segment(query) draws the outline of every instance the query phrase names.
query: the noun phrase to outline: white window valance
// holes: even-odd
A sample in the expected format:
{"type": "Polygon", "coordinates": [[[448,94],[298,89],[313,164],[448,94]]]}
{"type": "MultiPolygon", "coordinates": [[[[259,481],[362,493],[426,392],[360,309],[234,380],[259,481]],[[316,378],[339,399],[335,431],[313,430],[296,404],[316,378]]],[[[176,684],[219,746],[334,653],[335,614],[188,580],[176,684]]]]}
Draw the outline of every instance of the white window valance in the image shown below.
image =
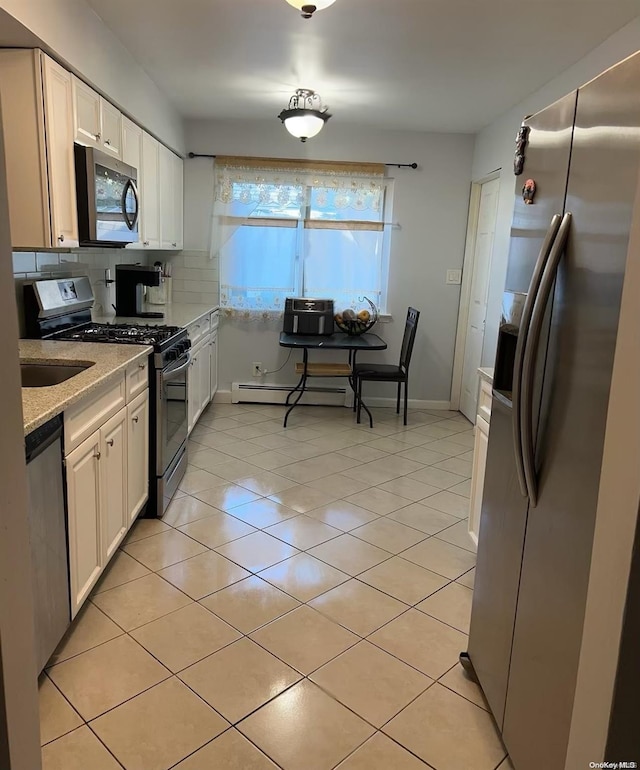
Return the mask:
{"type": "Polygon", "coordinates": [[[278,187],[279,194],[278,201],[283,207],[289,205],[304,206],[307,188],[314,188],[323,206],[328,200],[335,209],[352,209],[356,211],[380,211],[384,204],[384,164],[358,163],[217,156],[215,163],[215,199],[225,205],[235,201],[245,204],[260,204],[266,201],[274,184],[278,187]]]}

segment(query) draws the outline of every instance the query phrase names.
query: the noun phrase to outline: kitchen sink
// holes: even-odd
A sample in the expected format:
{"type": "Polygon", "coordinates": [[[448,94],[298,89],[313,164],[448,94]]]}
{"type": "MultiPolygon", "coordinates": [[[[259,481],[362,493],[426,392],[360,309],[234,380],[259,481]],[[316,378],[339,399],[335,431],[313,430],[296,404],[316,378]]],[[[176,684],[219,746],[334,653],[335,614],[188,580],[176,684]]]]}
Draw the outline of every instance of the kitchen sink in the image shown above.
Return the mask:
{"type": "Polygon", "coordinates": [[[89,368],[92,364],[76,364],[72,365],[60,364],[43,364],[21,363],[21,369],[22,387],[30,388],[35,387],[45,387],[59,384],[66,381],[89,368]]]}

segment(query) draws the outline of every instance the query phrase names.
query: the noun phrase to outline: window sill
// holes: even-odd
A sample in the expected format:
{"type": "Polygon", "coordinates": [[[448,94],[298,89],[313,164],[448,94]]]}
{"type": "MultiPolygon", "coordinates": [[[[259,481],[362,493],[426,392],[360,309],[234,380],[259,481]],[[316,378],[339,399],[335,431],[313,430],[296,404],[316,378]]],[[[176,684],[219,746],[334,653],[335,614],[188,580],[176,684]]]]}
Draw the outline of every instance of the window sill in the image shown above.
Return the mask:
{"type": "Polygon", "coordinates": [[[390,314],[379,314],[378,317],[378,322],[381,323],[389,323],[393,321],[393,316],[390,314]]]}

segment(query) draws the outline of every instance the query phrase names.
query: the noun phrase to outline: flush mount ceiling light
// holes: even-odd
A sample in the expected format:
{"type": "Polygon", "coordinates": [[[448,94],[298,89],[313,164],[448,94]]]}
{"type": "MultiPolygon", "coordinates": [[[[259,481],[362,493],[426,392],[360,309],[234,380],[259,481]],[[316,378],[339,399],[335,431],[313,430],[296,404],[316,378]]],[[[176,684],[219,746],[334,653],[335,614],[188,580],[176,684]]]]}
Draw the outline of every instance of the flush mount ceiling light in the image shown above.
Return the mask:
{"type": "Polygon", "coordinates": [[[303,17],[307,19],[311,18],[315,11],[324,9],[332,5],[336,0],[317,0],[313,3],[310,3],[305,0],[286,0],[290,5],[300,10],[303,17]]]}
{"type": "Polygon", "coordinates": [[[284,124],[288,132],[305,143],[307,139],[317,135],[331,116],[327,107],[323,107],[320,96],[312,90],[306,89],[297,89],[295,93],[290,99],[288,108],[283,110],[278,116],[284,124]]]}

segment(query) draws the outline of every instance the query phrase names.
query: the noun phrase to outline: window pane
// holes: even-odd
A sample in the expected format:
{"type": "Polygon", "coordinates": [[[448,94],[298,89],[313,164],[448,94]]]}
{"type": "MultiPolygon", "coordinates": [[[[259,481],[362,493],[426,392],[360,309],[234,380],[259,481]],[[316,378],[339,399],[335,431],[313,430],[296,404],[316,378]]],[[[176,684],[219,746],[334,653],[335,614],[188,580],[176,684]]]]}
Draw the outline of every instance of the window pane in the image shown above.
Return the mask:
{"type": "Polygon", "coordinates": [[[362,297],[366,296],[379,307],[381,296],[383,232],[332,230],[305,230],[304,290],[306,297],[334,298],[336,311],[349,307],[363,307],[362,297]]]}
{"type": "Polygon", "coordinates": [[[373,222],[383,222],[384,200],[384,191],[373,188],[369,190],[362,188],[354,191],[319,187],[313,187],[311,191],[310,210],[310,218],[315,219],[333,221],[340,221],[351,220],[373,222]]]}
{"type": "Polygon", "coordinates": [[[221,302],[223,306],[276,309],[284,307],[284,297],[296,294],[295,263],[297,231],[295,227],[271,227],[239,226],[232,232],[230,227],[225,227],[227,238],[220,251],[221,287],[221,302]]]}
{"type": "Polygon", "coordinates": [[[226,210],[227,215],[243,218],[260,218],[299,219],[301,215],[301,210],[305,203],[305,188],[293,185],[281,185],[233,183],[233,198],[226,210]]]}

